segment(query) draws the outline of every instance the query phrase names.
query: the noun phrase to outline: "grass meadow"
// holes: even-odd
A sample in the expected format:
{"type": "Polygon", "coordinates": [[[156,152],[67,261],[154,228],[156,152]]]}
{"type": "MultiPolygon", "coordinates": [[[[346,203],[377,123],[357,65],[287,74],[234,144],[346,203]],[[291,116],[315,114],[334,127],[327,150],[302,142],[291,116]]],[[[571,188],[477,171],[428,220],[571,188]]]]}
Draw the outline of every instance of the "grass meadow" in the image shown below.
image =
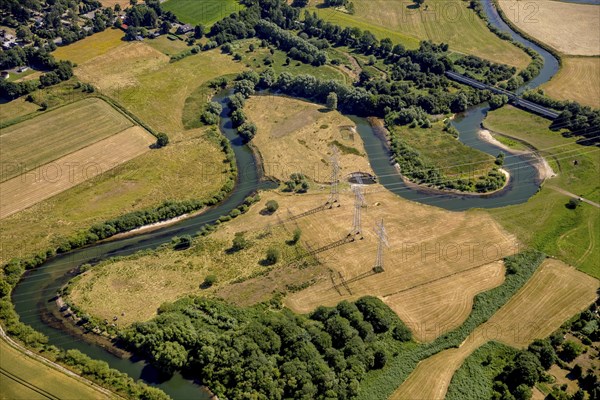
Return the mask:
{"type": "Polygon", "coordinates": [[[569,210],[565,205],[569,201],[568,197],[555,191],[552,187],[558,187],[596,202],[600,201],[600,185],[597,178],[600,173],[600,151],[595,147],[576,144],[576,138],[565,138],[558,132],[554,132],[549,129],[549,121],[512,107],[508,106],[489,113],[484,123],[487,128],[502,133],[531,144],[543,155],[558,175],[546,181],[539,193],[523,204],[489,210],[490,214],[508,230],[514,233],[523,242],[560,259],[599,279],[600,273],[597,261],[600,257],[600,209],[583,202],[576,210],[569,210]]]}
{"type": "Polygon", "coordinates": [[[413,1],[365,0],[353,0],[356,12],[352,15],[330,8],[321,8],[324,0],[312,0],[310,11],[315,11],[322,19],[344,26],[357,27],[363,30],[369,30],[380,39],[388,37],[394,42],[402,44],[408,48],[417,48],[420,40],[449,43],[451,51],[470,54],[496,62],[515,66],[520,69],[525,68],[529,62],[529,57],[521,50],[510,43],[499,38],[488,29],[486,25],[468,6],[468,2],[452,0],[429,0],[420,8],[415,8],[413,1]]]}
{"type": "Polygon", "coordinates": [[[409,145],[420,153],[423,160],[436,166],[441,170],[443,174],[449,177],[475,177],[486,175],[495,166],[494,162],[495,158],[487,154],[463,144],[448,133],[443,131],[443,122],[436,122],[429,128],[399,126],[394,128],[394,133],[409,145]]]}
{"type": "Polygon", "coordinates": [[[241,10],[243,6],[239,4],[238,0],[168,0],[160,5],[163,10],[172,12],[184,23],[196,25],[201,24],[207,26],[211,25],[234,12],[241,10]]]}

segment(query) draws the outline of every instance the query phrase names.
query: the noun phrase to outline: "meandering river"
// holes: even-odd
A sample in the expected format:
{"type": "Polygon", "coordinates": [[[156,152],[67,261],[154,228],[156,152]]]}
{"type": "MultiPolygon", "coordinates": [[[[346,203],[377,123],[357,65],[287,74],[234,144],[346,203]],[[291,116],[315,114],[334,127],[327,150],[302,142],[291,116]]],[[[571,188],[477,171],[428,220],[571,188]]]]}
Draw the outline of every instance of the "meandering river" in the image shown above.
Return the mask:
{"type": "MultiPolygon", "coordinates": [[[[127,373],[135,379],[141,379],[159,387],[175,399],[209,399],[208,393],[202,391],[198,382],[193,382],[177,374],[167,381],[159,381],[157,371],[140,359],[124,359],[117,357],[98,345],[87,342],[80,336],[73,336],[64,330],[47,324],[44,319],[55,306],[54,298],[58,289],[71,278],[69,271],[84,263],[96,262],[115,256],[126,256],[143,249],[153,249],[161,244],[170,242],[172,237],[187,234],[196,234],[203,225],[214,221],[240,205],[247,196],[258,189],[270,187],[269,183],[261,182],[252,151],[243,144],[231,126],[231,122],[227,116],[228,110],[224,107],[220,124],[221,131],[230,141],[235,153],[239,173],[237,185],[229,197],[220,204],[202,214],[150,232],[103,243],[57,256],[36,269],[28,272],[13,290],[12,300],[22,321],[48,336],[49,343],[65,349],[77,349],[93,358],[106,361],[111,367],[127,373]]],[[[504,168],[511,174],[511,180],[505,189],[488,197],[457,196],[433,194],[407,188],[389,161],[389,154],[383,143],[375,134],[367,121],[357,117],[351,117],[357,125],[357,130],[363,139],[373,169],[382,185],[391,191],[407,199],[456,211],[477,207],[497,207],[524,202],[538,190],[537,172],[530,157],[506,155],[504,168]]],[[[477,133],[488,109],[488,104],[481,104],[458,116],[453,123],[460,133],[460,140],[467,145],[495,156],[502,150],[480,139],[477,133]]],[[[529,83],[528,87],[535,87],[549,80],[558,70],[558,62],[551,54],[512,31],[500,18],[489,0],[482,0],[491,23],[497,27],[510,33],[514,39],[539,52],[544,59],[544,67],[539,76],[529,83]]],[[[224,103],[225,93],[215,99],[224,103]]]]}

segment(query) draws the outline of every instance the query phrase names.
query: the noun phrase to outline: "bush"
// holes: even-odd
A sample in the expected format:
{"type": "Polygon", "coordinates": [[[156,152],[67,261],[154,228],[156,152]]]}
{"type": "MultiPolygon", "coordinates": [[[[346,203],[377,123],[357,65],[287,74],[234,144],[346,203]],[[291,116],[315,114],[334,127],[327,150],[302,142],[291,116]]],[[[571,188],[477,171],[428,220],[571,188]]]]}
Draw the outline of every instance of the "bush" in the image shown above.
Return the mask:
{"type": "Polygon", "coordinates": [[[169,142],[169,139],[166,133],[158,133],[156,137],[157,137],[156,147],[159,148],[165,147],[169,142]]]}
{"type": "Polygon", "coordinates": [[[265,210],[269,213],[271,214],[277,211],[279,207],[279,204],[274,200],[270,200],[268,201],[267,201],[265,210]]]}
{"type": "Polygon", "coordinates": [[[234,251],[239,251],[247,248],[250,246],[250,242],[245,238],[245,233],[243,232],[238,232],[237,234],[236,232],[234,239],[233,238],[232,249],[234,251]]]}
{"type": "Polygon", "coordinates": [[[206,288],[213,286],[217,281],[217,277],[216,276],[211,274],[211,275],[206,276],[201,286],[201,287],[206,288]]]}
{"type": "Polygon", "coordinates": [[[277,263],[280,259],[281,255],[279,249],[275,248],[269,248],[267,251],[266,255],[265,262],[267,265],[273,265],[277,263]]]}

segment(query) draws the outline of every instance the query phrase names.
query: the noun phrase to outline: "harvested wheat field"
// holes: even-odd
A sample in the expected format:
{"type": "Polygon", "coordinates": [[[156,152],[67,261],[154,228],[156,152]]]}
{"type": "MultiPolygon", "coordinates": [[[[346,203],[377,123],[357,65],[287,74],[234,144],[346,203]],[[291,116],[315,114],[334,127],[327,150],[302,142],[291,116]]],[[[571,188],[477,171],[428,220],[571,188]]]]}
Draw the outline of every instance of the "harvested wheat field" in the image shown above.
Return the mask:
{"type": "Polygon", "coordinates": [[[600,6],[588,4],[576,4],[564,2],[546,0],[533,2],[509,0],[499,0],[499,4],[506,17],[521,30],[542,42],[567,55],[600,55],[600,6]]]}
{"type": "Polygon", "coordinates": [[[598,287],[597,280],[557,260],[547,258],[522,289],[489,320],[477,328],[463,343],[459,348],[445,350],[421,362],[408,378],[393,395],[392,399],[414,399],[418,398],[435,399],[444,399],[449,384],[454,373],[473,351],[488,341],[498,341],[516,347],[524,348],[535,339],[545,337],[558,328],[565,320],[584,309],[595,300],[598,287]],[[436,379],[432,380],[433,375],[436,379]]]}
{"type": "Polygon", "coordinates": [[[11,179],[0,184],[0,219],[8,216],[42,201],[107,171],[150,150],[150,145],[155,142],[155,138],[137,125],[122,132],[88,146],[42,166],[25,174],[11,179]]]}
{"type": "Polygon", "coordinates": [[[133,123],[118,111],[102,100],[95,98],[90,98],[64,106],[1,130],[0,145],[2,149],[2,159],[6,166],[9,162],[14,168],[3,167],[1,181],[8,180],[63,156],[83,148],[133,126],[133,123]]]}
{"type": "Polygon", "coordinates": [[[596,298],[596,292],[599,287],[599,281],[592,277],[571,267],[556,259],[548,259],[520,291],[485,324],[486,337],[492,340],[496,340],[512,346],[521,348],[525,347],[536,338],[544,338],[553,332],[567,319],[589,306],[596,298]]]}
{"type": "Polygon", "coordinates": [[[587,105],[596,108],[600,108],[600,57],[563,57],[561,68],[557,75],[553,77],[551,81],[542,86],[548,96],[563,100],[573,100],[578,102],[583,105],[587,105]]]}
{"type": "Polygon", "coordinates": [[[75,63],[80,64],[88,61],[96,57],[104,54],[113,49],[122,45],[126,45],[127,42],[123,41],[124,33],[121,29],[108,29],[68,45],[60,47],[52,53],[58,60],[69,60],[75,63]]]}
{"type": "MultiPolygon", "coordinates": [[[[327,265],[335,271],[334,283],[330,280],[322,281],[305,290],[290,296],[287,301],[288,306],[299,312],[309,312],[319,305],[334,305],[344,299],[351,300],[367,294],[385,297],[396,295],[410,289],[480,267],[484,266],[516,252],[514,239],[483,213],[478,212],[454,213],[404,200],[377,185],[370,185],[365,192],[367,207],[361,211],[364,239],[345,245],[325,254],[328,258],[327,265]],[[380,219],[384,219],[390,245],[384,254],[385,272],[374,275],[371,269],[375,262],[377,243],[374,227],[380,219]]],[[[308,216],[297,221],[311,245],[316,248],[343,239],[352,228],[354,208],[352,194],[348,192],[341,195],[341,207],[308,216]]],[[[292,213],[297,214],[315,207],[326,199],[326,195],[309,202],[307,197],[304,201],[299,199],[289,206],[292,213]]],[[[414,321],[418,327],[422,321],[414,321]]],[[[491,287],[498,284],[490,282],[491,287]]],[[[388,305],[395,307],[389,300],[388,305]]],[[[474,292],[483,288],[478,287],[474,292]]]]}
{"type": "MultiPolygon", "coordinates": [[[[362,212],[364,239],[346,243],[318,255],[319,260],[331,270],[330,274],[319,277],[313,285],[286,298],[285,304],[295,311],[306,313],[321,305],[334,305],[343,299],[352,300],[365,295],[373,295],[384,298],[389,306],[405,316],[410,315],[409,325],[421,339],[430,340],[462,322],[468,315],[468,305],[476,293],[496,286],[502,282],[502,265],[495,262],[517,251],[517,245],[511,235],[507,234],[485,214],[476,212],[454,213],[406,201],[376,185],[369,186],[365,196],[368,206],[362,212]],[[384,254],[385,271],[381,273],[373,273],[377,249],[377,238],[372,228],[383,218],[391,247],[384,254]],[[483,280],[474,278],[485,274],[479,270],[487,271],[490,276],[483,280]],[[415,304],[403,304],[406,298],[418,300],[415,304]],[[422,307],[428,310],[418,315],[414,312],[422,307]],[[448,302],[448,296],[452,296],[453,302],[448,302]]],[[[352,193],[348,191],[341,194],[341,207],[326,210],[295,220],[289,229],[299,227],[303,233],[303,240],[308,247],[316,249],[344,239],[351,230],[354,210],[352,193]]],[[[325,194],[295,196],[279,200],[283,218],[313,209],[324,203],[327,198],[325,194]]]]}
{"type": "Polygon", "coordinates": [[[290,174],[300,172],[317,182],[329,182],[331,174],[330,158],[332,154],[330,146],[336,144],[340,155],[340,173],[342,178],[353,172],[359,171],[373,174],[364,151],[364,145],[358,133],[354,132],[355,124],[348,118],[336,111],[328,111],[319,105],[305,101],[278,96],[255,96],[248,100],[244,110],[250,120],[257,125],[258,131],[252,143],[260,150],[266,175],[285,181],[289,179],[290,174]]]}
{"type": "Polygon", "coordinates": [[[433,282],[389,296],[383,299],[413,331],[415,338],[420,341],[430,341],[436,338],[440,333],[449,331],[459,326],[468,316],[472,309],[474,295],[500,285],[504,280],[505,270],[502,261],[498,261],[433,282]]]}

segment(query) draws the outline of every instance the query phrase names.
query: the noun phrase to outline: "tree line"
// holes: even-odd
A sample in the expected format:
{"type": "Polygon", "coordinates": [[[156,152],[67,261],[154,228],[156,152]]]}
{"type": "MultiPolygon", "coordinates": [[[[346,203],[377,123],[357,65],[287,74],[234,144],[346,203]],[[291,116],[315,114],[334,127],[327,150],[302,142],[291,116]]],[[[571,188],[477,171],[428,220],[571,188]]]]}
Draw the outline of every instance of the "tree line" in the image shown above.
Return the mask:
{"type": "Polygon", "coordinates": [[[6,98],[11,100],[30,93],[41,87],[48,87],[70,79],[73,75],[73,64],[69,61],[58,61],[49,53],[52,51],[48,46],[37,49],[31,46],[24,48],[18,46],[0,53],[0,69],[9,69],[19,66],[28,65],[36,69],[48,71],[40,76],[39,80],[31,80],[20,82],[9,82],[5,80],[0,80],[0,97],[6,98]]]}

